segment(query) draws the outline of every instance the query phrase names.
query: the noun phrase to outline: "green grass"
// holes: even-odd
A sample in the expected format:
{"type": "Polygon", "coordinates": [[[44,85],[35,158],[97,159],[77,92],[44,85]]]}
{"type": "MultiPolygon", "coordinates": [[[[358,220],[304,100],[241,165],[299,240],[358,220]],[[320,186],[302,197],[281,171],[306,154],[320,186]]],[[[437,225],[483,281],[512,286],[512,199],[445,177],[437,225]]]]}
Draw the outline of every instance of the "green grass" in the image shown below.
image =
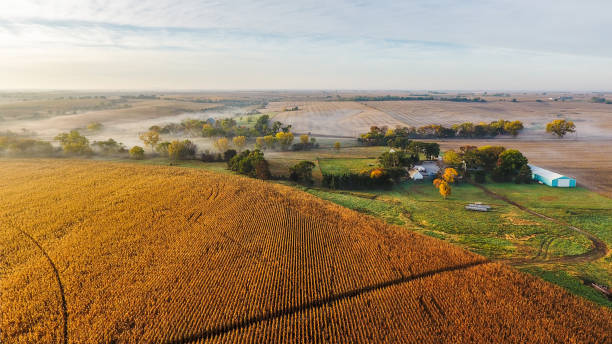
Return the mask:
{"type": "Polygon", "coordinates": [[[364,170],[368,170],[377,167],[377,159],[359,158],[340,158],[336,159],[324,158],[319,160],[320,166],[323,173],[328,174],[335,174],[358,173],[364,170]]]}

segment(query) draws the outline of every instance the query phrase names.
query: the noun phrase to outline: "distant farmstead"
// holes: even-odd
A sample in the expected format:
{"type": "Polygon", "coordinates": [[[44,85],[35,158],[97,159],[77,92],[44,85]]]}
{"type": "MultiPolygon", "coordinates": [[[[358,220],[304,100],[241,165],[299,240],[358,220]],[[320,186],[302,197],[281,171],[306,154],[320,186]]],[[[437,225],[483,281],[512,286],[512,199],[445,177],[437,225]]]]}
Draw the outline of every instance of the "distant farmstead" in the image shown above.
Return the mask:
{"type": "Polygon", "coordinates": [[[553,187],[576,187],[576,179],[568,177],[555,172],[551,171],[529,164],[530,169],[531,168],[533,180],[537,181],[543,184],[553,187]]]}

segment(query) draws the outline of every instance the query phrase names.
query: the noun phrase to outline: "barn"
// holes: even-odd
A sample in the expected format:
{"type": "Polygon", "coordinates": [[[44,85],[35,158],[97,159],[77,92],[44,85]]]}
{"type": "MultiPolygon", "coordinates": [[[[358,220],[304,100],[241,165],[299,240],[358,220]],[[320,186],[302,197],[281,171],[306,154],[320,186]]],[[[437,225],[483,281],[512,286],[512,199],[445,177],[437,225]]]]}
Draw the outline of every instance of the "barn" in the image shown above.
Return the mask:
{"type": "Polygon", "coordinates": [[[551,171],[529,164],[532,171],[532,176],[533,180],[537,181],[549,186],[554,187],[576,187],[576,179],[568,177],[555,172],[551,171]]]}

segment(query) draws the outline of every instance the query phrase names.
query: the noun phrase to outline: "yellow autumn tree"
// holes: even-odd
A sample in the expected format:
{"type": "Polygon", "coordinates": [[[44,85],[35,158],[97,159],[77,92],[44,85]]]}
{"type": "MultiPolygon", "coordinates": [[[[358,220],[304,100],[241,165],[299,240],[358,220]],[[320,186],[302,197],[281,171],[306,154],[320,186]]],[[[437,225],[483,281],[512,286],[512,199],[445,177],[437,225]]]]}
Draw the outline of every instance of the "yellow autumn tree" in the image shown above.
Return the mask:
{"type": "Polygon", "coordinates": [[[446,168],[442,177],[447,183],[454,183],[456,175],[457,177],[458,175],[457,171],[453,168],[446,168]]]}
{"type": "Polygon", "coordinates": [[[308,135],[304,134],[302,135],[300,135],[300,142],[305,145],[309,143],[309,139],[310,140],[308,135]]]}
{"type": "Polygon", "coordinates": [[[237,136],[232,139],[234,146],[236,147],[238,151],[242,151],[242,150],[246,144],[246,137],[244,136],[237,136]]]}
{"type": "Polygon", "coordinates": [[[440,193],[443,197],[445,200],[451,193],[451,187],[445,182],[444,182],[440,184],[439,191],[440,193]]]}
{"type": "Polygon", "coordinates": [[[256,139],[256,143],[255,145],[257,149],[264,149],[266,148],[266,144],[264,138],[265,137],[257,137],[256,139]]]}
{"type": "Polygon", "coordinates": [[[229,140],[226,138],[220,138],[214,142],[214,145],[216,149],[220,152],[224,152],[228,149],[229,145],[229,140]]]}
{"type": "Polygon", "coordinates": [[[377,179],[383,176],[383,170],[379,168],[372,170],[372,172],[370,174],[370,178],[373,179],[377,179]]]}

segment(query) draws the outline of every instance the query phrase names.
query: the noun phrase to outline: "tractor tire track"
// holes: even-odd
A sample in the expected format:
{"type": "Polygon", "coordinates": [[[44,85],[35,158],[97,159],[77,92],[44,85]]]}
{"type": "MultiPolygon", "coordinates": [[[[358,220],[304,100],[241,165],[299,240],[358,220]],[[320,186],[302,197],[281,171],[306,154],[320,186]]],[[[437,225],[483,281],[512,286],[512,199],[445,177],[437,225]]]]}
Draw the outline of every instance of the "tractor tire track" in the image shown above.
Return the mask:
{"type": "Polygon", "coordinates": [[[54,273],[57,282],[61,300],[61,303],[63,323],[62,334],[63,332],[63,340],[60,342],[66,344],[68,343],[68,316],[67,305],[65,297],[64,287],[61,280],[59,272],[55,264],[46,251],[40,244],[37,240],[35,240],[29,233],[19,228],[15,228],[20,232],[36,245],[42,253],[46,258],[54,273]]]}
{"type": "MultiPolygon", "coordinates": [[[[605,242],[594,235],[582,229],[560,220],[537,212],[506,197],[490,190],[482,185],[469,181],[467,182],[479,188],[487,194],[495,198],[503,201],[518,208],[523,211],[563,226],[583,235],[592,242],[593,248],[587,252],[577,255],[572,255],[547,259],[537,258],[539,259],[532,259],[522,258],[505,260],[503,261],[513,265],[525,265],[533,263],[580,263],[593,261],[604,257],[608,254],[609,250],[605,242]]],[[[545,256],[548,252],[549,241],[547,248],[545,246],[545,256]]]]}

